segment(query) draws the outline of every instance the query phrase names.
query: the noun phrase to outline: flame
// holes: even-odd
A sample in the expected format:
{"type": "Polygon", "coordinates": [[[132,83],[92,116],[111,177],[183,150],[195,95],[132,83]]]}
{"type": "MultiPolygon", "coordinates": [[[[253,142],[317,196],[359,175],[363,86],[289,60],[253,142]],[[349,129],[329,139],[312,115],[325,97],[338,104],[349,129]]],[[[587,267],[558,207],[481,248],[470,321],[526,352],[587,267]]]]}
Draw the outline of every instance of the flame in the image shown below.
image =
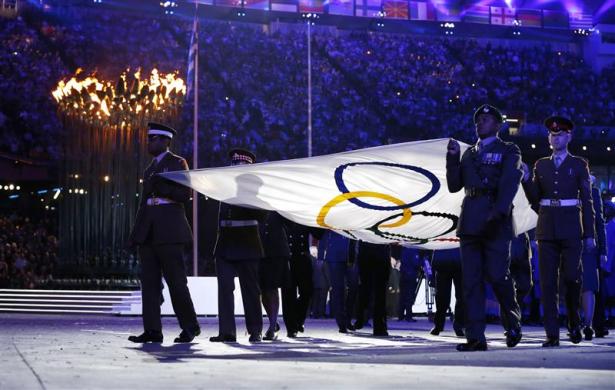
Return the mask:
{"type": "Polygon", "coordinates": [[[110,116],[109,108],[108,108],[106,100],[103,100],[100,106],[100,111],[102,111],[106,116],[110,116]]]}
{"type": "MultiPolygon", "coordinates": [[[[51,92],[52,96],[64,113],[78,116],[87,121],[95,118],[103,120],[117,114],[128,119],[132,115],[151,112],[150,107],[155,112],[163,112],[175,105],[180,104],[181,99],[174,99],[175,96],[180,97],[185,96],[186,86],[183,80],[178,77],[178,72],[162,74],[154,68],[148,77],[142,78],[141,69],[137,69],[134,73],[130,74],[128,69],[120,75],[117,87],[112,81],[99,80],[94,74],[83,78],[83,71],[80,67],[70,79],[59,81],[55,90],[51,92]]],[[[127,123],[122,120],[122,127],[127,123]]]]}

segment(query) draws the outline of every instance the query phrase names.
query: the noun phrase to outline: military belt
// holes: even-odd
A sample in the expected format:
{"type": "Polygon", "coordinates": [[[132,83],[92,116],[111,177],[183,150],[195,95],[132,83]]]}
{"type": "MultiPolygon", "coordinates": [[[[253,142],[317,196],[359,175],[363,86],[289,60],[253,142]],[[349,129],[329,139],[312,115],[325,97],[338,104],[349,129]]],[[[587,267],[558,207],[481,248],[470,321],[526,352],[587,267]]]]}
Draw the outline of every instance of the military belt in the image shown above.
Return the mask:
{"type": "Polygon", "coordinates": [[[172,204],[179,203],[170,199],[166,198],[152,197],[154,198],[148,198],[147,201],[147,205],[150,206],[164,205],[168,204],[172,204]]]}
{"type": "Polygon", "coordinates": [[[578,206],[579,204],[579,200],[577,199],[541,199],[539,204],[542,206],[555,207],[565,207],[578,206]]]}
{"type": "Polygon", "coordinates": [[[496,192],[495,191],[491,189],[481,188],[466,188],[465,191],[465,195],[469,197],[490,196],[495,196],[496,192]]]}
{"type": "Polygon", "coordinates": [[[223,227],[243,227],[254,226],[258,226],[258,221],[256,220],[221,220],[220,222],[220,226],[223,227]]]}

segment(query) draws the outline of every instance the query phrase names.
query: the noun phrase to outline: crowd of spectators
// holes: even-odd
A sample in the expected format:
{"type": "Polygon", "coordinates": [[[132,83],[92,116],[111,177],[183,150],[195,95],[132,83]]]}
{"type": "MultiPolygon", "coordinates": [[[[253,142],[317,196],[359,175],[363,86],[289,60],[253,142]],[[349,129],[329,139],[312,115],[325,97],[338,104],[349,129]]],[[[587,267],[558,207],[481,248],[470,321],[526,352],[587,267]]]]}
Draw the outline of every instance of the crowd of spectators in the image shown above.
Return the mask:
{"type": "Polygon", "coordinates": [[[51,220],[44,218],[35,220],[12,213],[13,214],[0,215],[0,288],[34,288],[47,282],[50,278],[55,265],[58,251],[58,240],[56,234],[55,224],[51,220]]]}
{"type": "MultiPolygon", "coordinates": [[[[465,38],[443,38],[363,31],[346,32],[316,26],[312,35],[312,120],[314,155],[401,141],[452,136],[469,141],[473,139],[471,110],[487,100],[507,112],[522,116],[530,123],[540,123],[545,116],[557,113],[571,116],[578,124],[608,126],[615,122],[615,67],[606,68],[599,74],[594,73],[575,49],[562,50],[545,43],[518,46],[480,42],[465,38]]],[[[17,18],[4,20],[0,27],[0,66],[5,70],[0,77],[0,129],[4,135],[0,141],[0,151],[55,160],[61,158],[62,130],[50,92],[58,81],[71,75],[79,68],[113,82],[123,70],[141,68],[146,72],[155,67],[164,73],[178,70],[185,79],[192,22],[172,17],[140,15],[103,8],[54,5],[46,9],[28,8],[17,18]]],[[[282,27],[243,23],[205,20],[200,29],[199,114],[201,166],[225,164],[225,152],[232,146],[239,145],[255,150],[262,159],[271,160],[306,156],[307,149],[308,107],[307,40],[304,24],[282,27]]],[[[184,112],[180,152],[191,155],[190,99],[184,112]]]]}
{"type": "Polygon", "coordinates": [[[0,139],[0,150],[12,154],[36,158],[59,158],[59,140],[57,139],[61,126],[55,114],[55,108],[50,96],[51,87],[68,71],[58,55],[49,49],[40,38],[38,34],[21,19],[3,19],[0,24],[0,89],[0,131],[3,135],[0,139]]]}

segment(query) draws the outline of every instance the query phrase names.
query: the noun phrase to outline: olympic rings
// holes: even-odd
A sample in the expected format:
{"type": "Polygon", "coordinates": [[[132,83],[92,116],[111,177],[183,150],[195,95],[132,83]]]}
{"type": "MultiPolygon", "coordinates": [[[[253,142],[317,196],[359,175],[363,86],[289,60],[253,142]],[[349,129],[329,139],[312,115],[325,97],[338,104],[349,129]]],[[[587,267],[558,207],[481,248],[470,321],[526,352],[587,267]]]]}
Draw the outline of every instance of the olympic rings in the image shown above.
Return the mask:
{"type": "Polygon", "coordinates": [[[400,204],[393,202],[398,206],[381,206],[368,204],[354,197],[347,199],[352,203],[360,207],[368,209],[388,211],[400,210],[412,207],[425,202],[435,195],[440,190],[440,182],[434,174],[423,168],[415,166],[384,162],[354,162],[341,165],[336,169],[334,175],[336,184],[339,190],[342,194],[351,192],[349,190],[344,182],[343,176],[344,170],[349,167],[363,165],[376,165],[388,167],[392,167],[405,169],[413,171],[423,175],[431,182],[432,187],[426,195],[416,201],[404,204],[400,204]]]}
{"type": "MultiPolygon", "coordinates": [[[[341,194],[336,196],[322,207],[317,217],[317,224],[322,227],[332,229],[337,229],[326,223],[326,218],[332,208],[343,202],[348,201],[362,208],[381,211],[402,211],[380,221],[366,229],[378,236],[389,240],[410,242],[414,244],[424,244],[430,241],[452,241],[452,239],[440,238],[454,230],[458,222],[458,216],[448,213],[421,211],[413,213],[410,208],[425,202],[430,199],[440,190],[441,184],[437,177],[429,171],[421,167],[384,162],[355,162],[341,165],[337,167],[334,174],[335,182],[341,194]],[[416,201],[408,203],[394,196],[373,191],[350,191],[344,182],[343,175],[346,168],[360,165],[375,165],[405,169],[416,172],[426,177],[431,183],[431,188],[428,193],[416,201]],[[413,215],[432,217],[446,218],[451,221],[451,226],[443,232],[432,237],[415,237],[403,234],[382,231],[381,228],[394,228],[403,226],[409,222],[413,215]],[[370,204],[358,199],[363,197],[367,197],[385,200],[395,205],[393,206],[382,206],[370,204]]],[[[348,230],[343,230],[349,234],[348,230]]]]}
{"type": "MultiPolygon", "coordinates": [[[[325,222],[326,217],[332,208],[341,203],[347,200],[351,201],[359,197],[368,197],[386,200],[403,207],[404,201],[393,196],[371,191],[356,191],[354,192],[346,192],[335,197],[321,208],[317,220],[318,225],[326,228],[333,229],[333,227],[325,222]]],[[[402,226],[408,222],[412,216],[412,211],[408,208],[404,208],[402,212],[396,215],[395,218],[400,217],[401,217],[399,221],[385,225],[381,227],[397,227],[402,226]]],[[[389,217],[387,221],[394,218],[389,217]]]]}

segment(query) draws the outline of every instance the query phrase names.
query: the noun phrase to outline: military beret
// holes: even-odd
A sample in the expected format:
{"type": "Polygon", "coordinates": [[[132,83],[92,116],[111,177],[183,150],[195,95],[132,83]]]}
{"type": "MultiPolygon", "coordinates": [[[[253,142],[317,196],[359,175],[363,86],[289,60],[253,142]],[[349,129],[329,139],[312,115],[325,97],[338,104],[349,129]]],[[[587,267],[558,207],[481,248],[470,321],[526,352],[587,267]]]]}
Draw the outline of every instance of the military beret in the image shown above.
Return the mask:
{"type": "Polygon", "coordinates": [[[552,134],[558,134],[562,132],[566,132],[571,133],[574,127],[574,123],[569,119],[564,117],[558,116],[551,116],[544,120],[544,125],[548,130],[552,134]]]}
{"type": "Polygon", "coordinates": [[[503,116],[501,112],[495,107],[491,105],[487,104],[482,104],[475,112],[473,118],[474,123],[477,123],[478,117],[479,115],[484,114],[492,115],[499,122],[503,122],[503,116]]]}
{"type": "Polygon", "coordinates": [[[158,123],[153,122],[149,122],[148,125],[148,136],[151,135],[158,135],[166,137],[170,139],[171,139],[177,134],[176,130],[168,126],[158,123]]]}
{"type": "Polygon", "coordinates": [[[235,148],[230,151],[228,155],[232,162],[244,161],[251,164],[256,162],[256,156],[251,152],[247,150],[239,148],[235,148]]]}

